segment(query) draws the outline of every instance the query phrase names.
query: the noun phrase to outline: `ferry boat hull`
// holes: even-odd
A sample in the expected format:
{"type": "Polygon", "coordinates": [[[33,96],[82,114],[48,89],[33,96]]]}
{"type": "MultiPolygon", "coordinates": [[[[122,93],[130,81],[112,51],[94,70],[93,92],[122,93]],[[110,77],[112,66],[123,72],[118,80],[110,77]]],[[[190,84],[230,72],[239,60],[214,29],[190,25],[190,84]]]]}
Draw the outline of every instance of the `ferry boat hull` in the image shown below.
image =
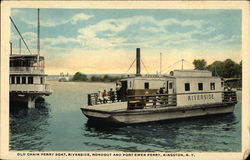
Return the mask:
{"type": "Polygon", "coordinates": [[[229,103],[225,104],[221,103],[223,104],[209,104],[205,105],[185,106],[175,106],[165,107],[153,108],[147,109],[149,108],[142,109],[126,110],[126,106],[124,105],[125,106],[124,110],[119,109],[119,110],[108,111],[102,110],[97,110],[94,108],[89,107],[85,108],[81,108],[81,109],[83,113],[89,120],[94,121],[98,121],[117,124],[131,124],[151,122],[167,120],[172,119],[184,118],[200,116],[220,114],[230,113],[234,112],[235,104],[231,104],[229,103]]]}

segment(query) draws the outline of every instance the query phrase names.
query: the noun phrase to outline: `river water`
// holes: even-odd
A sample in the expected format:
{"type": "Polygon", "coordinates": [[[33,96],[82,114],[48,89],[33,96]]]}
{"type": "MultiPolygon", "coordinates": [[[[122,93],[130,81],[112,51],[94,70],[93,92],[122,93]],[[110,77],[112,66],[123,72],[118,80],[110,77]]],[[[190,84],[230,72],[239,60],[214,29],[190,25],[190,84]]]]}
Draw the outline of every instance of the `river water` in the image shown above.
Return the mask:
{"type": "Polygon", "coordinates": [[[143,124],[117,127],[103,126],[98,126],[90,124],[80,110],[81,107],[87,104],[87,93],[96,92],[100,89],[109,89],[116,84],[108,83],[62,82],[51,81],[48,83],[52,84],[53,94],[45,98],[46,101],[45,106],[37,109],[23,110],[17,113],[10,114],[10,150],[54,151],[145,151],[169,151],[173,152],[182,151],[201,151],[209,152],[213,151],[220,152],[241,152],[241,92],[236,93],[239,101],[233,114],[183,119],[143,124]]]}

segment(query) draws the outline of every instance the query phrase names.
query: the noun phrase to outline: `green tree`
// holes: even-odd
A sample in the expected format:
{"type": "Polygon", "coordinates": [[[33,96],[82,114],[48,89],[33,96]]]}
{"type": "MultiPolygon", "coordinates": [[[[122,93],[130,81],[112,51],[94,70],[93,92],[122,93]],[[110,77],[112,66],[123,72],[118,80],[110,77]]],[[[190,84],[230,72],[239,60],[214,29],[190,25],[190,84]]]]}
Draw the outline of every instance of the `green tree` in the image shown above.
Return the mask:
{"type": "Polygon", "coordinates": [[[209,65],[208,65],[207,69],[212,72],[214,76],[219,76],[225,78],[240,78],[242,73],[242,68],[241,63],[239,64],[236,63],[230,59],[226,59],[226,60],[222,62],[223,61],[216,61],[209,65]]]}
{"type": "Polygon", "coordinates": [[[73,77],[72,80],[73,81],[87,81],[88,79],[86,75],[80,72],[76,72],[73,77]]]}
{"type": "Polygon", "coordinates": [[[207,62],[203,59],[195,59],[193,62],[195,69],[200,70],[205,70],[207,67],[207,62]]]}
{"type": "Polygon", "coordinates": [[[212,72],[213,76],[218,76],[222,77],[223,76],[224,68],[223,62],[219,61],[214,61],[213,63],[207,66],[207,69],[212,72]]]}
{"type": "Polygon", "coordinates": [[[240,61],[239,66],[239,71],[240,69],[239,74],[239,76],[242,80],[242,61],[240,61]]]}
{"type": "Polygon", "coordinates": [[[108,75],[104,75],[103,80],[104,81],[111,81],[112,78],[108,75]]]}
{"type": "Polygon", "coordinates": [[[91,81],[96,82],[102,81],[102,78],[99,76],[97,76],[93,75],[90,79],[91,81]]]}
{"type": "Polygon", "coordinates": [[[238,77],[239,77],[240,71],[240,65],[236,63],[230,59],[226,59],[224,62],[224,68],[223,77],[227,78],[238,77]]]}

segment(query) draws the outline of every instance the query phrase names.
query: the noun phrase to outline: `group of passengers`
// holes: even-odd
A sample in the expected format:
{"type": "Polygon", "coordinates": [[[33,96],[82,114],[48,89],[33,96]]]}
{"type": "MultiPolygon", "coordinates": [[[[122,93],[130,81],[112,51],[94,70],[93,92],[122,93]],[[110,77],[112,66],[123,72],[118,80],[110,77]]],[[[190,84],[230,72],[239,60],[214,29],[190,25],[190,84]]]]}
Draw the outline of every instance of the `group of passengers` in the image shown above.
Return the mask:
{"type": "Polygon", "coordinates": [[[116,85],[116,90],[114,91],[111,87],[109,91],[105,90],[102,92],[100,89],[98,92],[97,98],[100,103],[104,103],[111,102],[120,101],[120,91],[121,93],[119,85],[116,85]]]}
{"type": "Polygon", "coordinates": [[[98,98],[97,96],[98,100],[99,101],[101,102],[99,103],[108,103],[106,102],[110,101],[114,102],[115,100],[115,94],[112,88],[111,88],[109,92],[108,93],[105,89],[103,92],[99,90],[98,93],[98,98]]]}

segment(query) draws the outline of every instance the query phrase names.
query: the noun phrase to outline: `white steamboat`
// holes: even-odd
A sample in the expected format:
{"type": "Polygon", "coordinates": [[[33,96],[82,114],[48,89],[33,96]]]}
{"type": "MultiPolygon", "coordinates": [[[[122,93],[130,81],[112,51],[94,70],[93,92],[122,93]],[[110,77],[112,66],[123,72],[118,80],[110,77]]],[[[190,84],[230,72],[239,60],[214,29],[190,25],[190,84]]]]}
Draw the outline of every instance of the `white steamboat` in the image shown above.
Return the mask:
{"type": "Polygon", "coordinates": [[[44,58],[43,56],[39,56],[39,60],[37,64],[37,60],[38,56],[36,55],[10,55],[10,83],[9,87],[10,93],[10,103],[14,105],[16,105],[19,103],[26,103],[28,104],[23,104],[28,106],[28,108],[33,108],[35,107],[35,103],[39,96],[40,97],[47,96],[51,94],[51,89],[49,84],[46,84],[46,76],[47,76],[44,72],[44,58]]]}
{"type": "MultiPolygon", "coordinates": [[[[39,32],[39,8],[38,11],[38,39],[37,54],[21,54],[21,52],[19,49],[19,54],[12,54],[12,42],[10,50],[11,49],[9,58],[10,70],[9,86],[10,100],[10,106],[19,107],[18,105],[23,104],[22,106],[26,106],[29,108],[34,108],[38,98],[50,95],[52,92],[49,84],[46,84],[46,75],[44,70],[45,68],[45,61],[44,56],[40,56],[39,49],[40,51],[39,32]]],[[[17,27],[11,17],[9,18],[22,39],[28,50],[31,53],[27,45],[17,27]]]]}
{"type": "Polygon", "coordinates": [[[83,114],[91,120],[120,124],[126,124],[141,123],[181,118],[228,113],[232,113],[237,102],[236,91],[226,91],[224,88],[224,83],[222,79],[218,77],[213,77],[211,71],[201,70],[174,70],[172,75],[159,77],[154,77],[142,76],[140,73],[140,49],[137,49],[137,72],[135,77],[130,77],[121,80],[122,85],[121,89],[123,102],[110,103],[102,104],[98,104],[98,101],[95,95],[89,96],[89,105],[81,108],[83,114]]]}

